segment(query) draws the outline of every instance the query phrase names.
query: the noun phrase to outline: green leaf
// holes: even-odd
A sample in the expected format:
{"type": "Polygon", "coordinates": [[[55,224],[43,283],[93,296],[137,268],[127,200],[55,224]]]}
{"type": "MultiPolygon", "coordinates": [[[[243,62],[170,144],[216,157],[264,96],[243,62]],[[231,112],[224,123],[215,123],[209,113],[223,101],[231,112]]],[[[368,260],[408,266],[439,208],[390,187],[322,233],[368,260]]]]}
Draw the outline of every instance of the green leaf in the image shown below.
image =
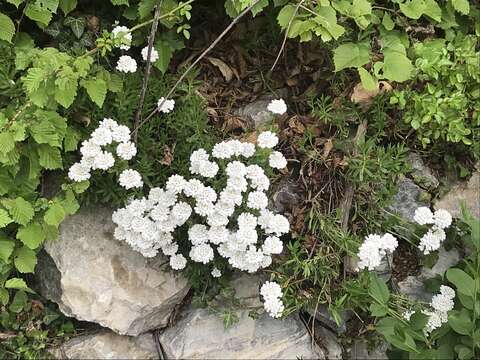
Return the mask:
{"type": "Polygon", "coordinates": [[[0,153],[5,154],[6,154],[12,150],[15,146],[15,142],[13,134],[10,132],[1,132],[0,135],[0,153]]]}
{"type": "Polygon", "coordinates": [[[390,16],[387,12],[385,12],[382,20],[382,24],[385,28],[387,30],[393,30],[394,26],[395,25],[390,16]]]}
{"type": "Polygon", "coordinates": [[[400,5],[400,9],[405,16],[412,19],[418,19],[423,15],[425,10],[426,10],[426,4],[424,0],[407,0],[407,1],[401,4],[400,5]]]}
{"type": "Polygon", "coordinates": [[[370,278],[369,293],[375,301],[381,304],[387,305],[390,297],[390,293],[387,286],[385,282],[381,279],[374,273],[370,273],[370,278]]]}
{"type": "Polygon", "coordinates": [[[40,144],[37,148],[38,153],[39,157],[39,161],[40,165],[46,169],[52,170],[55,169],[59,169],[63,168],[61,155],[59,149],[46,144],[40,144]]]}
{"type": "Polygon", "coordinates": [[[66,74],[68,75],[59,77],[55,81],[55,92],[54,96],[56,101],[64,107],[67,108],[72,104],[76,96],[77,92],[78,83],[77,82],[77,78],[70,74],[66,74]]]}
{"type": "Polygon", "coordinates": [[[3,209],[0,209],[0,228],[6,227],[6,226],[12,222],[13,222],[13,219],[9,216],[8,212],[3,209]]]}
{"type": "Polygon", "coordinates": [[[157,51],[159,55],[159,59],[154,63],[154,66],[159,69],[162,73],[163,74],[168,70],[168,66],[173,55],[174,50],[167,41],[163,40],[160,40],[155,43],[155,48],[157,51]]]}
{"type": "Polygon", "coordinates": [[[24,246],[14,251],[14,262],[16,269],[22,273],[33,273],[37,262],[36,255],[34,251],[25,246],[24,246]]]}
{"type": "Polygon", "coordinates": [[[452,5],[455,10],[463,14],[464,15],[468,15],[470,11],[470,7],[469,2],[468,0],[451,0],[452,5]]]}
{"type": "Polygon", "coordinates": [[[34,210],[31,204],[27,201],[21,197],[17,197],[16,199],[6,199],[1,202],[8,210],[11,216],[15,222],[22,225],[26,225],[33,218],[34,214],[34,210]]]}
{"type": "Polygon", "coordinates": [[[81,81],[81,85],[85,88],[90,98],[94,101],[97,106],[101,108],[105,99],[107,92],[107,86],[106,82],[102,79],[96,78],[86,79],[81,81]]]}
{"type": "Polygon", "coordinates": [[[410,319],[409,323],[413,330],[423,330],[428,322],[429,318],[429,316],[417,311],[410,318],[410,319]]]}
{"type": "Polygon", "coordinates": [[[382,317],[386,315],[388,312],[388,308],[384,305],[383,305],[376,303],[371,303],[370,307],[369,308],[370,311],[372,316],[378,317],[382,317]]]}
{"type": "Polygon", "coordinates": [[[13,300],[9,307],[10,312],[18,313],[20,312],[26,307],[27,303],[27,296],[24,291],[17,291],[15,295],[13,300]]]}
{"type": "Polygon", "coordinates": [[[455,350],[457,353],[460,360],[468,359],[472,359],[473,358],[473,354],[470,348],[465,345],[461,344],[459,344],[455,346],[455,350]]]}
{"type": "Polygon", "coordinates": [[[13,36],[15,33],[15,26],[12,20],[6,15],[0,12],[0,40],[3,40],[8,42],[11,43],[13,36]]]}
{"type": "Polygon", "coordinates": [[[442,18],[442,11],[440,7],[435,0],[424,0],[426,5],[426,10],[425,8],[424,14],[428,16],[434,20],[438,22],[441,22],[442,18]]]}
{"type": "Polygon", "coordinates": [[[16,238],[20,240],[21,242],[32,250],[38,248],[42,244],[45,239],[45,234],[41,225],[37,223],[31,223],[26,226],[20,228],[17,233],[16,238]]]}
{"type": "Polygon", "coordinates": [[[289,4],[289,5],[284,6],[277,16],[277,21],[282,30],[286,30],[291,20],[294,16],[295,12],[295,6],[289,4]]]}
{"type": "Polygon", "coordinates": [[[59,5],[65,16],[69,13],[76,8],[77,4],[77,0],[60,0],[59,5]]]}
{"type": "Polygon", "coordinates": [[[341,45],[334,50],[334,57],[335,71],[339,71],[346,68],[352,67],[357,68],[362,66],[369,62],[369,45],[366,43],[347,43],[341,45]]]}
{"type": "Polygon", "coordinates": [[[0,288],[0,303],[3,305],[7,305],[9,301],[9,294],[8,290],[4,288],[0,288]]]}
{"type": "Polygon", "coordinates": [[[67,127],[64,139],[64,150],[67,152],[71,151],[75,151],[77,149],[78,143],[81,137],[80,133],[75,129],[71,127],[67,127]]]}
{"type": "Polygon", "coordinates": [[[366,90],[373,91],[377,90],[378,86],[378,82],[377,81],[367,70],[362,67],[361,66],[358,70],[362,85],[366,90]]]}
{"type": "Polygon", "coordinates": [[[474,328],[474,324],[471,319],[468,310],[462,308],[462,311],[453,310],[449,312],[448,317],[448,323],[453,330],[457,333],[463,335],[469,335],[474,328]]]}
{"type": "Polygon", "coordinates": [[[58,203],[54,202],[54,203],[50,205],[44,216],[44,221],[49,225],[51,225],[57,227],[62,222],[65,217],[65,211],[63,207],[58,203]]]}
{"type": "Polygon", "coordinates": [[[383,74],[386,79],[393,81],[402,82],[407,80],[411,78],[413,70],[413,66],[410,60],[405,55],[400,52],[388,49],[384,49],[384,57],[383,74]]]}
{"type": "Polygon", "coordinates": [[[64,25],[69,27],[77,38],[80,39],[82,36],[84,32],[86,24],[85,18],[79,18],[68,16],[64,21],[64,25]]]}
{"type": "Polygon", "coordinates": [[[31,293],[35,293],[34,291],[29,288],[24,280],[20,278],[9,278],[5,283],[5,288],[12,289],[22,290],[31,293]]]}
{"type": "Polygon", "coordinates": [[[129,1],[127,0],[110,0],[111,2],[114,6],[127,5],[127,6],[129,5],[129,1]]]}
{"type": "Polygon", "coordinates": [[[142,19],[148,16],[153,10],[157,2],[157,0],[141,0],[138,6],[138,11],[140,19],[142,19]]]}
{"type": "Polygon", "coordinates": [[[23,0],[6,0],[7,2],[16,6],[18,10],[19,5],[25,1],[23,0]]]}
{"type": "Polygon", "coordinates": [[[15,246],[15,242],[6,238],[1,238],[0,243],[0,259],[5,263],[9,263],[9,258],[11,255],[15,246]]]}
{"type": "Polygon", "coordinates": [[[29,2],[25,9],[25,15],[29,18],[34,21],[36,21],[46,26],[48,25],[52,18],[52,12],[47,9],[40,6],[39,3],[35,2],[29,2]]]}
{"type": "Polygon", "coordinates": [[[447,279],[455,285],[458,291],[466,295],[473,297],[475,289],[475,282],[473,278],[461,269],[455,268],[451,268],[446,272],[447,279]]]}

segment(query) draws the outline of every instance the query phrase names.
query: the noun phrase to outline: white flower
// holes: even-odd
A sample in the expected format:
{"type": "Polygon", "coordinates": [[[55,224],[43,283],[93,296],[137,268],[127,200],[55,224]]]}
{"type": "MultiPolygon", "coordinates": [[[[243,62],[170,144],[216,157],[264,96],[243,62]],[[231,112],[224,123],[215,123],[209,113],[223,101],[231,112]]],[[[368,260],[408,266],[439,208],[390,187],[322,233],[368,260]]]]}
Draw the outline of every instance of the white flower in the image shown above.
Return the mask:
{"type": "Polygon", "coordinates": [[[122,55],[118,60],[116,67],[117,70],[121,72],[128,73],[135,73],[137,69],[137,64],[135,60],[131,57],[127,55],[122,55]]]}
{"type": "Polygon", "coordinates": [[[233,161],[229,163],[228,163],[225,171],[228,177],[233,178],[241,178],[245,176],[247,171],[246,168],[245,164],[239,161],[233,161]]]}
{"type": "Polygon", "coordinates": [[[99,122],[99,127],[103,127],[108,129],[112,131],[118,126],[118,123],[114,120],[110,118],[104,118],[103,120],[99,122]]]}
{"type": "Polygon", "coordinates": [[[456,295],[455,290],[448,286],[441,285],[440,288],[440,293],[445,296],[449,298],[454,299],[456,295]]]}
{"type": "Polygon", "coordinates": [[[178,244],[174,243],[167,243],[163,246],[162,247],[162,252],[167,256],[172,256],[176,254],[178,250],[178,244]]]}
{"type": "Polygon", "coordinates": [[[139,188],[143,186],[143,182],[140,174],[138,171],[130,169],[125,169],[119,176],[119,184],[126,189],[137,188],[139,188]]]}
{"type": "Polygon", "coordinates": [[[213,260],[214,254],[213,250],[210,245],[204,243],[202,244],[196,245],[191,248],[189,255],[192,260],[196,262],[200,262],[201,263],[206,264],[213,260]]]}
{"type": "Polygon", "coordinates": [[[128,142],[130,139],[130,130],[127,126],[123,125],[119,125],[113,129],[112,132],[112,137],[114,141],[119,142],[128,142]]]}
{"type": "Polygon", "coordinates": [[[93,158],[95,157],[102,151],[100,146],[96,144],[91,140],[87,140],[83,141],[81,146],[80,148],[80,152],[83,156],[84,157],[89,158],[93,158]]]}
{"type": "Polygon", "coordinates": [[[228,229],[224,226],[219,226],[217,227],[211,227],[208,231],[208,241],[214,245],[218,245],[228,240],[229,234],[229,233],[228,229]]]}
{"type": "Polygon", "coordinates": [[[208,242],[209,238],[209,232],[206,226],[202,224],[195,224],[188,230],[188,234],[189,240],[192,244],[193,245],[197,245],[208,242]]]}
{"type": "Polygon", "coordinates": [[[281,169],[285,168],[287,165],[287,161],[283,155],[283,154],[277,151],[274,151],[270,154],[269,159],[269,164],[272,168],[281,169]]]}
{"type": "Polygon", "coordinates": [[[68,177],[72,180],[76,182],[87,180],[90,178],[90,168],[82,165],[81,163],[74,163],[70,168],[68,173],[68,177]]]}
{"type": "Polygon", "coordinates": [[[94,159],[94,163],[93,161],[92,169],[94,169],[107,170],[113,166],[115,161],[113,156],[111,153],[106,151],[101,151],[94,159]]]}
{"type": "Polygon", "coordinates": [[[222,274],[221,271],[217,268],[215,266],[211,272],[211,275],[215,278],[221,277],[222,274]]]}
{"type": "Polygon", "coordinates": [[[420,207],[418,208],[417,208],[414,215],[414,219],[417,223],[421,225],[432,224],[434,223],[433,213],[431,211],[428,207],[420,207]]]}
{"type": "Polygon", "coordinates": [[[287,110],[287,106],[284,100],[283,99],[279,99],[277,100],[273,100],[268,104],[267,109],[269,111],[275,114],[280,114],[280,115],[284,114],[287,110]]]}
{"type": "MultiPolygon", "coordinates": [[[[151,49],[150,58],[150,62],[153,63],[157,61],[159,57],[159,55],[155,48],[152,47],[151,49]]],[[[144,61],[147,61],[148,53],[148,45],[141,50],[141,54],[144,61]]]]}
{"type": "Polygon", "coordinates": [[[278,299],[274,299],[276,300],[272,300],[266,301],[264,303],[264,308],[267,313],[273,318],[277,318],[281,316],[284,310],[284,306],[282,301],[278,299]]]}
{"type": "Polygon", "coordinates": [[[248,158],[252,157],[255,153],[255,145],[251,143],[245,142],[243,144],[242,142],[241,156],[248,158]]]}
{"type": "Polygon", "coordinates": [[[359,257],[358,268],[361,269],[367,268],[369,270],[373,270],[380,265],[383,256],[379,251],[382,238],[380,235],[372,234],[366,237],[365,240],[360,247],[357,256],[359,257]]]}
{"type": "Polygon", "coordinates": [[[405,311],[402,315],[402,316],[405,320],[410,321],[411,316],[415,313],[415,310],[409,310],[405,311]]]}
{"type": "Polygon", "coordinates": [[[122,142],[117,145],[116,152],[119,157],[124,160],[130,160],[136,155],[137,151],[135,144],[131,142],[122,142]]]}
{"type": "Polygon", "coordinates": [[[283,250],[283,244],[279,238],[275,236],[271,236],[266,238],[262,247],[263,252],[267,255],[276,254],[280,254],[283,250]]]}
{"type": "Polygon", "coordinates": [[[178,194],[182,192],[185,187],[187,183],[187,181],[182,176],[178,175],[174,175],[170,176],[166,183],[166,184],[165,188],[169,191],[173,193],[178,194]]]}
{"type": "Polygon", "coordinates": [[[238,216],[237,221],[239,228],[252,228],[254,229],[257,225],[257,217],[250,213],[244,212],[238,216]]]}
{"type": "Polygon", "coordinates": [[[423,310],[422,313],[429,316],[428,321],[423,331],[424,331],[425,335],[429,335],[432,331],[442,326],[442,321],[441,317],[439,313],[433,311],[423,310]]]}
{"type": "Polygon", "coordinates": [[[260,133],[257,139],[257,143],[260,148],[271,148],[275,147],[278,143],[278,138],[275,134],[270,131],[265,131],[261,133],[260,133]]]}
{"type": "Polygon", "coordinates": [[[231,143],[226,141],[224,141],[214,145],[212,152],[212,156],[219,159],[227,159],[231,158],[234,154],[234,149],[231,143]]]}
{"type": "Polygon", "coordinates": [[[265,193],[258,191],[254,191],[248,194],[247,206],[252,209],[255,209],[260,210],[266,208],[268,204],[268,199],[265,193]]]}
{"type": "Polygon", "coordinates": [[[425,255],[429,254],[431,252],[439,249],[441,244],[442,239],[442,237],[443,239],[445,234],[443,230],[439,229],[435,231],[430,230],[425,234],[423,236],[420,240],[418,247],[425,255]]]}
{"type": "Polygon", "coordinates": [[[173,111],[175,104],[175,100],[171,99],[166,99],[163,97],[161,97],[158,101],[157,107],[158,105],[158,111],[161,112],[165,113],[169,113],[172,111],[173,111]]]}
{"type": "Polygon", "coordinates": [[[442,209],[437,209],[433,215],[433,219],[434,223],[438,228],[443,229],[447,228],[451,225],[452,221],[452,217],[450,213],[446,210],[442,209]]]}
{"type": "Polygon", "coordinates": [[[132,36],[129,29],[127,27],[123,26],[116,26],[112,31],[113,38],[117,38],[121,39],[122,45],[119,46],[120,49],[125,50],[129,50],[132,39],[132,36]]]}
{"type": "Polygon", "coordinates": [[[187,221],[190,216],[192,212],[192,208],[187,203],[183,202],[179,202],[173,206],[171,212],[172,216],[177,220],[177,224],[178,226],[182,225],[187,221]]]}
{"type": "MultiPolygon", "coordinates": [[[[112,132],[108,129],[104,127],[99,127],[92,132],[90,140],[92,144],[99,146],[103,146],[107,145],[111,143],[113,139],[112,136],[112,132]]],[[[94,151],[92,146],[91,150],[90,148],[89,150],[94,151]]],[[[84,152],[88,152],[87,148],[84,152]]]]}
{"type": "Polygon", "coordinates": [[[272,299],[276,299],[282,297],[282,291],[280,285],[275,282],[267,281],[261,286],[260,293],[266,301],[267,300],[272,299]]]}
{"type": "Polygon", "coordinates": [[[179,254],[175,254],[170,257],[170,262],[169,260],[170,266],[171,268],[175,270],[180,270],[185,268],[187,261],[185,257],[183,255],[179,254]]]}
{"type": "Polygon", "coordinates": [[[387,233],[383,235],[381,244],[381,248],[385,250],[385,251],[394,252],[395,250],[398,246],[398,242],[396,238],[392,235],[388,233],[387,233]]]}

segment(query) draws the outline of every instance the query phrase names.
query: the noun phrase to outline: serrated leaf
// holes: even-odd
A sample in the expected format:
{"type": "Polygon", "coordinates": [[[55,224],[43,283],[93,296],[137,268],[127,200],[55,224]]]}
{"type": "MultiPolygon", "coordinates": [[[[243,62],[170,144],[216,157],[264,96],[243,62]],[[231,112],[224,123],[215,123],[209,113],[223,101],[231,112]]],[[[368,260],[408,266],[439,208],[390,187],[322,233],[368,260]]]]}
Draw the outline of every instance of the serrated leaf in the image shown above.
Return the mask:
{"type": "Polygon", "coordinates": [[[413,70],[413,66],[411,62],[407,57],[407,56],[399,52],[388,49],[384,49],[384,57],[383,74],[386,79],[393,81],[402,82],[407,80],[411,78],[413,70]]]}
{"type": "Polygon", "coordinates": [[[436,21],[441,23],[442,17],[442,11],[440,7],[435,0],[424,0],[425,2],[426,8],[424,12],[424,14],[436,21]]]}
{"type": "Polygon", "coordinates": [[[455,10],[463,14],[464,15],[468,15],[470,11],[470,5],[468,1],[469,0],[451,0],[452,5],[455,10]]]}
{"type": "Polygon", "coordinates": [[[9,294],[8,290],[4,288],[0,288],[0,303],[3,305],[7,305],[9,301],[9,294]]]}
{"type": "Polygon", "coordinates": [[[77,4],[77,0],[60,0],[59,5],[65,16],[69,13],[76,8],[77,4]]]}
{"type": "Polygon", "coordinates": [[[8,264],[9,262],[9,258],[13,252],[15,246],[15,242],[6,238],[2,238],[2,240],[0,240],[0,258],[4,263],[8,264]]]}
{"type": "Polygon", "coordinates": [[[12,20],[6,15],[2,13],[0,13],[0,40],[3,40],[8,42],[11,43],[13,36],[15,33],[15,26],[12,20]]]}
{"type": "Polygon", "coordinates": [[[23,197],[18,197],[14,199],[6,199],[2,201],[3,206],[7,209],[10,215],[16,223],[23,225],[28,224],[34,215],[34,210],[30,202],[26,201],[23,197]]]}
{"type": "Polygon", "coordinates": [[[277,21],[279,25],[282,29],[283,30],[287,29],[288,26],[295,13],[295,6],[289,4],[289,5],[284,6],[277,16],[277,21]]]}
{"type": "Polygon", "coordinates": [[[112,92],[119,92],[123,90],[123,82],[122,77],[117,74],[113,73],[111,74],[110,75],[110,80],[107,82],[108,86],[108,90],[112,92]]]}
{"type": "Polygon", "coordinates": [[[414,19],[419,19],[424,13],[426,9],[426,5],[424,0],[407,0],[407,1],[399,5],[401,10],[403,14],[409,18],[414,19]]]}
{"type": "Polygon", "coordinates": [[[74,17],[68,16],[64,21],[64,25],[69,27],[77,38],[80,39],[82,36],[84,32],[86,24],[85,18],[78,17],[74,17]]]}
{"type": "Polygon", "coordinates": [[[81,137],[80,133],[76,130],[70,127],[68,127],[65,134],[64,141],[64,151],[68,152],[70,151],[74,151],[77,149],[78,143],[81,137]]]}
{"type": "Polygon", "coordinates": [[[7,131],[5,132],[1,132],[0,135],[0,153],[2,154],[6,154],[12,150],[14,149],[15,143],[14,137],[12,133],[7,131]]]}
{"type": "Polygon", "coordinates": [[[87,93],[91,99],[98,107],[102,108],[107,92],[107,86],[106,82],[102,79],[96,78],[91,78],[86,80],[82,80],[81,85],[86,89],[87,93]]]}
{"type": "Polygon", "coordinates": [[[21,242],[32,250],[38,248],[42,244],[45,239],[45,234],[41,225],[37,223],[31,223],[26,226],[20,228],[17,233],[16,238],[20,240],[21,242]]]}
{"type": "Polygon", "coordinates": [[[13,312],[14,313],[19,313],[26,307],[28,298],[24,291],[17,291],[12,302],[9,306],[9,311],[13,312]]]}
{"type": "Polygon", "coordinates": [[[48,8],[43,8],[39,5],[37,3],[29,2],[25,9],[25,15],[29,18],[34,21],[36,21],[46,26],[48,25],[52,18],[52,12],[47,9],[48,8]]]}
{"type": "Polygon", "coordinates": [[[142,19],[148,16],[153,10],[156,4],[157,0],[141,0],[138,6],[138,11],[140,19],[142,19]]]}
{"type": "Polygon", "coordinates": [[[37,150],[39,157],[39,162],[42,167],[49,170],[58,169],[63,168],[61,155],[59,149],[51,146],[47,144],[41,144],[37,146],[37,150]]]}
{"type": "Polygon", "coordinates": [[[365,43],[347,43],[341,45],[334,50],[334,57],[335,71],[339,71],[346,68],[352,67],[357,68],[362,66],[369,62],[370,57],[369,54],[369,45],[365,43]]]}
{"type": "Polygon", "coordinates": [[[24,246],[14,251],[14,262],[15,266],[19,272],[24,273],[33,273],[36,265],[37,261],[36,255],[34,251],[25,246],[24,246]]]}
{"type": "Polygon", "coordinates": [[[57,227],[62,222],[65,217],[65,211],[63,207],[58,203],[54,202],[56,203],[51,204],[47,210],[44,215],[44,220],[46,224],[51,225],[57,227]]]}

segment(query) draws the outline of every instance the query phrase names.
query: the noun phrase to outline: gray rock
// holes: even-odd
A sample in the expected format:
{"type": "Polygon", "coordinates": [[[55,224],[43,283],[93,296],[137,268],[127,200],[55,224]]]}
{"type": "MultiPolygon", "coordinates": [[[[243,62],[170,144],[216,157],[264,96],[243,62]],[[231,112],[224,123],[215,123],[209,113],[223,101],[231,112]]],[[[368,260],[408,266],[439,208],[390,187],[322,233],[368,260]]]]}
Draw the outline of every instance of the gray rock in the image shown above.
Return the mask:
{"type": "MultiPolygon", "coordinates": [[[[195,309],[190,307],[183,312],[179,320],[173,327],[165,329],[160,335],[160,342],[165,354],[168,359],[292,359],[300,358],[307,359],[325,359],[324,354],[318,346],[312,343],[309,333],[297,314],[288,317],[282,320],[270,318],[266,313],[255,320],[248,316],[249,309],[236,311],[239,322],[229,328],[225,329],[222,321],[219,316],[205,309],[195,309]]],[[[244,276],[234,282],[237,297],[243,302],[248,299],[248,306],[260,305],[258,291],[260,283],[259,278],[255,276],[244,276]]]]}
{"type": "Polygon", "coordinates": [[[140,335],[136,337],[124,336],[116,334],[108,330],[103,330],[97,333],[85,335],[81,335],[67,341],[60,346],[49,351],[55,359],[159,359],[153,335],[149,333],[140,335]]]}
{"type": "Polygon", "coordinates": [[[393,203],[386,210],[396,213],[403,218],[409,221],[413,221],[414,214],[416,209],[421,206],[429,206],[429,202],[422,199],[422,197],[425,193],[422,189],[411,180],[407,178],[403,178],[398,185],[398,193],[394,196],[393,203]]]}
{"type": "Polygon", "coordinates": [[[480,170],[477,170],[467,182],[461,183],[454,186],[450,191],[437,201],[435,202],[434,207],[436,209],[444,209],[449,211],[453,216],[458,218],[461,217],[461,203],[463,202],[473,216],[480,219],[480,170]]]}
{"type": "Polygon", "coordinates": [[[265,97],[267,98],[262,98],[252,103],[248,104],[241,108],[235,110],[233,114],[237,116],[248,122],[250,126],[256,129],[260,128],[265,125],[271,122],[274,118],[274,114],[273,114],[267,110],[267,107],[273,98],[274,97],[265,97]]]}
{"type": "Polygon", "coordinates": [[[326,359],[331,360],[342,360],[343,349],[341,345],[337,336],[331,331],[323,327],[316,323],[315,326],[315,330],[312,335],[314,336],[315,340],[319,346],[323,349],[325,353],[326,359]]]}
{"type": "Polygon", "coordinates": [[[452,249],[448,251],[445,250],[444,247],[441,247],[438,252],[438,259],[434,266],[431,268],[424,266],[421,271],[420,278],[426,280],[434,277],[438,275],[442,276],[449,268],[455,266],[460,260],[460,255],[457,249],[452,249]]]}
{"type": "Polygon", "coordinates": [[[273,189],[272,204],[273,209],[277,212],[282,213],[291,209],[294,205],[298,204],[301,198],[299,192],[298,186],[292,181],[285,179],[276,184],[273,189]]]}
{"type": "Polygon", "coordinates": [[[418,278],[414,276],[408,276],[407,278],[397,284],[398,286],[399,293],[408,297],[413,300],[428,302],[431,300],[432,294],[425,290],[424,287],[423,282],[418,278]]]}
{"type": "Polygon", "coordinates": [[[350,350],[348,359],[353,360],[389,360],[386,352],[388,348],[388,344],[383,341],[377,344],[370,350],[367,341],[359,339],[357,339],[353,344],[352,348],[350,350]]]}
{"type": "Polygon", "coordinates": [[[342,319],[339,325],[337,323],[332,315],[328,309],[328,307],[322,304],[317,307],[312,309],[308,309],[308,313],[312,316],[314,316],[317,321],[324,327],[326,327],[339,334],[345,333],[346,329],[346,322],[350,319],[351,313],[344,310],[342,314],[341,313],[342,319]]]}
{"type": "Polygon", "coordinates": [[[425,165],[420,155],[416,153],[410,152],[408,155],[407,160],[410,164],[412,168],[412,172],[411,175],[415,183],[426,189],[432,190],[437,188],[439,186],[439,182],[437,178],[433,174],[430,168],[425,165]]]}
{"type": "Polygon", "coordinates": [[[83,210],[79,213],[66,219],[61,226],[59,239],[45,243],[45,253],[40,258],[41,266],[37,266],[37,276],[41,293],[49,299],[58,303],[61,311],[67,315],[82,320],[94,322],[111,329],[120,334],[137,335],[152,329],[166,326],[172,310],[182,301],[189,289],[186,279],[173,273],[161,270],[160,263],[165,259],[157,258],[148,260],[133,250],[125,243],[116,240],[113,236],[114,225],[111,219],[111,211],[101,208],[83,210]]]}

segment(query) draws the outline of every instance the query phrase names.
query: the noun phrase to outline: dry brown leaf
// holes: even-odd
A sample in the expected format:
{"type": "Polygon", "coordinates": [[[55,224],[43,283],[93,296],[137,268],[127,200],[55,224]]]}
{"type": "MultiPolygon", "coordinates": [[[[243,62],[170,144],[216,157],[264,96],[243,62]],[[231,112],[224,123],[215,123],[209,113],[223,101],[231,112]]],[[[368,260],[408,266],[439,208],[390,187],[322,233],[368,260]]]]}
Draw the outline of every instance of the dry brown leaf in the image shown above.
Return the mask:
{"type": "Polygon", "coordinates": [[[219,68],[220,71],[225,79],[226,82],[230,82],[232,80],[233,76],[234,75],[232,70],[226,63],[221,60],[217,58],[211,57],[207,57],[207,58],[211,64],[219,68]]]}
{"type": "Polygon", "coordinates": [[[98,17],[93,15],[87,15],[86,18],[86,24],[88,29],[93,32],[98,32],[100,28],[100,21],[98,17]]]}
{"type": "Polygon", "coordinates": [[[226,115],[224,120],[223,123],[222,129],[227,132],[229,132],[238,129],[246,129],[247,127],[245,121],[238,117],[233,116],[229,115],[226,115]]]}
{"type": "Polygon", "coordinates": [[[367,107],[371,105],[373,98],[380,93],[388,92],[392,90],[392,86],[388,82],[380,81],[377,89],[373,90],[366,90],[360,82],[354,88],[351,97],[351,101],[359,104],[363,107],[367,107]]]}
{"type": "Polygon", "coordinates": [[[323,159],[327,159],[330,153],[333,148],[333,142],[331,138],[327,140],[324,145],[323,152],[322,157],[323,155],[323,159]]]}
{"type": "Polygon", "coordinates": [[[289,119],[288,124],[291,129],[296,133],[299,134],[303,134],[305,131],[305,127],[298,117],[297,116],[293,116],[293,117],[289,119]]]}
{"type": "Polygon", "coordinates": [[[171,150],[168,145],[164,145],[163,151],[164,153],[162,161],[161,159],[160,162],[162,164],[168,166],[170,166],[174,158],[174,156],[173,155],[175,146],[173,146],[171,150]]]}

